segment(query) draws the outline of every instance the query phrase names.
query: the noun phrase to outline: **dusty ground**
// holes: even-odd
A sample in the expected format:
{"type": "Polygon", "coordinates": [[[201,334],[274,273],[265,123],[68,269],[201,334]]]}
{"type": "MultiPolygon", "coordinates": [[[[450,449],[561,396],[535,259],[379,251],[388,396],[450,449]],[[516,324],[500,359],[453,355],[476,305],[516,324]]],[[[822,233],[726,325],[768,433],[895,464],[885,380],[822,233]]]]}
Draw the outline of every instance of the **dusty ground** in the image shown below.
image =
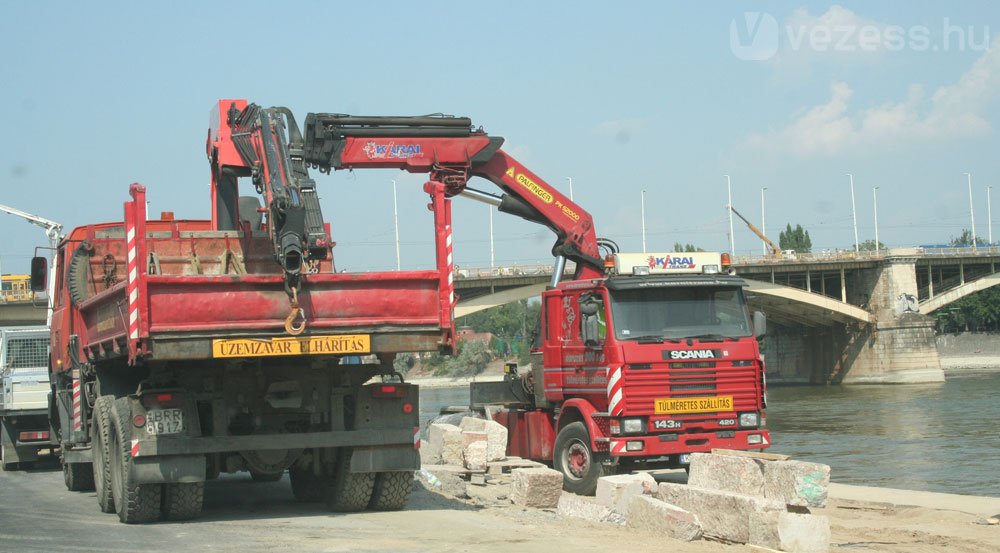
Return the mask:
{"type": "MultiPolygon", "coordinates": [[[[710,542],[673,543],[660,536],[611,525],[561,518],[553,512],[502,506],[484,508],[428,490],[419,483],[407,511],[391,513],[330,514],[319,506],[295,503],[286,478],[276,483],[254,484],[248,476],[234,475],[207,484],[205,515],[196,522],[122,526],[114,515],[100,514],[93,493],[66,492],[58,467],[50,463],[29,472],[0,472],[0,552],[104,551],[239,551],[304,552],[375,551],[425,552],[550,553],[568,551],[625,550],[629,551],[742,552],[756,549],[710,542]]],[[[984,516],[1000,513],[1000,499],[924,494],[842,486],[830,490],[836,496],[822,512],[832,518],[834,550],[907,552],[946,551],[980,553],[1000,551],[1000,526],[982,526],[975,523],[984,516]],[[899,502],[940,505],[948,509],[878,504],[883,495],[899,502]],[[864,499],[840,499],[844,496],[864,499]]]]}

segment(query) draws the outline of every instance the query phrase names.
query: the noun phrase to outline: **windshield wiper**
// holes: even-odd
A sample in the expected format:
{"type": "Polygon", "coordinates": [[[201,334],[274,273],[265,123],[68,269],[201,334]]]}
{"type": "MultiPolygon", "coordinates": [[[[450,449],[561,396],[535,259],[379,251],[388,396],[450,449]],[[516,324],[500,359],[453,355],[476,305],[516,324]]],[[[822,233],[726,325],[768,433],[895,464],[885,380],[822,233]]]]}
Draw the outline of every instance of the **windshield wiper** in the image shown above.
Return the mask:
{"type": "Polygon", "coordinates": [[[711,334],[704,334],[685,337],[691,339],[696,339],[705,342],[720,342],[726,340],[737,341],[737,339],[732,337],[724,336],[717,333],[711,334]]]}
{"type": "Polygon", "coordinates": [[[656,334],[651,334],[649,335],[644,335],[636,337],[630,337],[629,340],[633,340],[642,343],[655,343],[659,344],[663,343],[665,339],[664,336],[656,334]]]}

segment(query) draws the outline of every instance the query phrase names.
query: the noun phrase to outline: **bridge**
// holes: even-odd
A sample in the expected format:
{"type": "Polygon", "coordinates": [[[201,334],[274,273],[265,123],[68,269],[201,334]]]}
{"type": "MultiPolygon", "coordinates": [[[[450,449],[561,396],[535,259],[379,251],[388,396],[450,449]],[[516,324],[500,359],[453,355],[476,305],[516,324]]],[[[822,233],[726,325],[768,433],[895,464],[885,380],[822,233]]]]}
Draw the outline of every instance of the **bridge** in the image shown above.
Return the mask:
{"type": "MultiPolygon", "coordinates": [[[[996,247],[962,248],[894,249],[875,252],[828,252],[780,258],[759,255],[735,259],[736,273],[748,280],[747,294],[752,308],[764,311],[769,317],[769,332],[764,345],[769,380],[804,383],[902,383],[944,380],[934,338],[935,320],[928,315],[968,295],[999,284],[1000,248],[996,247]]],[[[539,295],[551,278],[552,265],[523,265],[499,268],[463,269],[456,272],[457,316],[539,295]]]]}

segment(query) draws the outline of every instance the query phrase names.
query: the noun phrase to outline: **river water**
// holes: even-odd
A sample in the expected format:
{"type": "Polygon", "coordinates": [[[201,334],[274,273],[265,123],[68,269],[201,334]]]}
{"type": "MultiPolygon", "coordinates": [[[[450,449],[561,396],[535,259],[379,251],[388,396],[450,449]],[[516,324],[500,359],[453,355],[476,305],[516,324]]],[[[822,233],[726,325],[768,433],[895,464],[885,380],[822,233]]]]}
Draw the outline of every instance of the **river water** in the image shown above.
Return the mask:
{"type": "MultiPolygon", "coordinates": [[[[832,466],[832,481],[849,484],[1000,497],[1000,372],[987,373],[950,373],[944,384],[816,387],[799,386],[770,388],[767,416],[773,443],[771,452],[789,454],[796,459],[820,462],[832,466]]],[[[424,388],[421,392],[421,420],[424,424],[444,406],[468,404],[467,388],[424,388]]]]}

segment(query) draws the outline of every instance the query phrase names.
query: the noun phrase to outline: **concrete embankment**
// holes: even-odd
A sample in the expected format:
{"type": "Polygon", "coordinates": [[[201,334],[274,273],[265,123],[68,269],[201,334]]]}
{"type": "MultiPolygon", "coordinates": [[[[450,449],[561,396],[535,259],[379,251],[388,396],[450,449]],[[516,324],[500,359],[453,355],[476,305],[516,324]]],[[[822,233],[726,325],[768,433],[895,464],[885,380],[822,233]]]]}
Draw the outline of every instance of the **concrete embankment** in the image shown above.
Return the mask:
{"type": "Polygon", "coordinates": [[[987,333],[966,333],[937,335],[936,341],[942,368],[946,370],[966,369],[989,370],[1000,370],[1000,333],[991,332],[987,333]]]}

